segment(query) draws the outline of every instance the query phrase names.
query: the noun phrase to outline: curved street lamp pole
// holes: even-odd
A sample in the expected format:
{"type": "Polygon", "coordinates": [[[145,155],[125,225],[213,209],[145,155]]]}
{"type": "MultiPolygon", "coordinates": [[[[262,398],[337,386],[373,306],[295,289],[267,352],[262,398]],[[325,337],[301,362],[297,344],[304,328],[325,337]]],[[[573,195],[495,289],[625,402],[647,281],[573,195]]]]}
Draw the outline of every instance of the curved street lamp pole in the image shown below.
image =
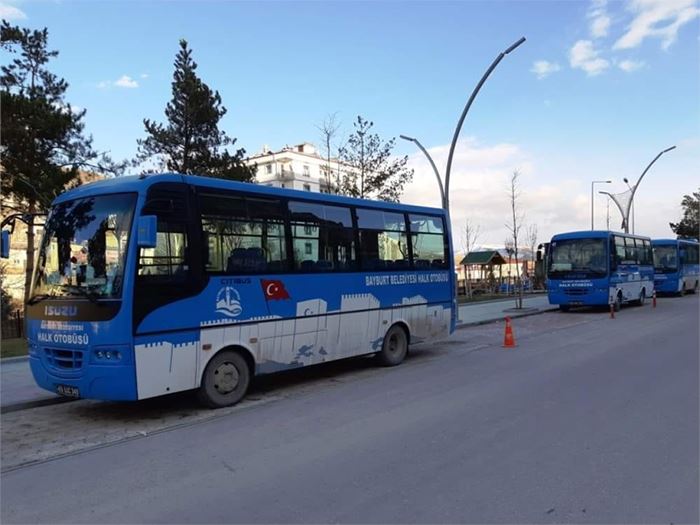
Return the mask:
{"type": "Polygon", "coordinates": [[[519,46],[526,41],[526,37],[522,37],[505,50],[499,54],[484,74],[472,93],[462,113],[455,130],[448,157],[446,169],[444,192],[445,196],[444,201],[444,207],[449,217],[449,192],[451,169],[456,143],[464,121],[469,110],[476,96],[488,77],[491,73],[505,56],[513,51],[519,46]]]}
{"type": "MultiPolygon", "coordinates": [[[[635,231],[635,224],[634,209],[634,205],[635,204],[631,203],[631,215],[632,213],[631,222],[632,232],[634,235],[635,231]]],[[[632,192],[632,188],[629,183],[629,180],[625,177],[624,179],[623,177],[623,181],[627,186],[631,193],[632,192]]]]}
{"type": "Polygon", "coordinates": [[[434,172],[438,182],[440,192],[441,200],[441,204],[444,209],[448,207],[445,198],[445,193],[442,180],[439,172],[432,158],[428,152],[416,138],[405,136],[407,135],[400,135],[400,138],[407,141],[412,142],[420,149],[427,158],[434,172]]]}
{"type": "Polygon", "coordinates": [[[629,202],[627,204],[626,211],[624,215],[625,225],[625,232],[629,234],[629,226],[627,218],[629,215],[630,209],[637,189],[643,178],[648,171],[655,162],[664,154],[676,148],[675,145],[659,152],[656,157],[649,163],[640,176],[638,180],[635,185],[631,189],[631,194],[629,202]]]}
{"type": "Polygon", "coordinates": [[[596,184],[603,183],[608,184],[613,182],[610,180],[598,180],[596,181],[592,181],[591,184],[591,230],[594,230],[594,185],[596,184]]]}

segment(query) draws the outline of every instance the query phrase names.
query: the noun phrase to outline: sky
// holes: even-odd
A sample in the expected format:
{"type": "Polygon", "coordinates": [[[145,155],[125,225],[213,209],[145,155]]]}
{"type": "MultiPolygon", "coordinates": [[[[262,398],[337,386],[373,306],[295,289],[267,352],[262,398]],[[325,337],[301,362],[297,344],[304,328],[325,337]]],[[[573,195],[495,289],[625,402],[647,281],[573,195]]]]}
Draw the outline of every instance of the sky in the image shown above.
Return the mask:
{"type": "MultiPolygon", "coordinates": [[[[85,124],[98,150],[110,152],[114,159],[132,158],[144,133],[143,118],[163,121],[178,43],[182,37],[190,43],[201,79],[220,93],[227,112],[220,125],[251,156],[267,145],[274,149],[303,142],[320,143],[319,124],[333,112],[341,122],[341,137],[347,137],[358,114],[374,122],[374,129],[384,139],[396,138],[395,155],[407,155],[415,174],[401,202],[439,207],[439,188],[425,156],[412,144],[398,139],[400,133],[420,139],[444,175],[449,148],[459,116],[478,81],[497,55],[523,36],[528,40],[501,61],[480,91],[463,125],[453,161],[450,194],[454,246],[461,249],[465,220],[479,227],[478,246],[502,247],[508,235],[508,184],[515,169],[520,173],[518,206],[524,227],[537,225],[539,243],[562,231],[591,229],[591,181],[612,180],[595,186],[595,227],[607,228],[608,199],[597,191],[626,191],[624,177],[634,184],[648,163],[662,150],[675,144],[676,149],[660,157],[641,182],[635,198],[635,231],[653,237],[673,237],[668,222],[681,219],[680,199],[700,187],[700,5],[697,0],[388,2],[80,1],[38,1],[0,0],[0,17],[24,27],[49,29],[49,45],[60,54],[48,67],[70,83],[66,101],[86,111],[85,124]]],[[[620,229],[620,214],[610,202],[610,229],[620,229]]]]}

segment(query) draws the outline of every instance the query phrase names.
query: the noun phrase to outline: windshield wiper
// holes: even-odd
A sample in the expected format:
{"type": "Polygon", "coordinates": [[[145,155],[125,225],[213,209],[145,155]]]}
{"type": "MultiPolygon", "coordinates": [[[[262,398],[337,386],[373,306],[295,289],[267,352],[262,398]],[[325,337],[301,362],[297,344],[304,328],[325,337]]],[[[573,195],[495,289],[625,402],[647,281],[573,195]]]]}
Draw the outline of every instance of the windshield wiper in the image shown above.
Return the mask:
{"type": "Polygon", "coordinates": [[[45,294],[39,294],[34,296],[27,301],[27,304],[32,305],[33,305],[41,301],[55,297],[55,295],[45,294]]]}
{"type": "Polygon", "coordinates": [[[77,292],[77,294],[85,297],[91,302],[98,305],[98,300],[99,294],[94,293],[88,289],[83,288],[79,286],[70,286],[70,292],[77,292]]]}

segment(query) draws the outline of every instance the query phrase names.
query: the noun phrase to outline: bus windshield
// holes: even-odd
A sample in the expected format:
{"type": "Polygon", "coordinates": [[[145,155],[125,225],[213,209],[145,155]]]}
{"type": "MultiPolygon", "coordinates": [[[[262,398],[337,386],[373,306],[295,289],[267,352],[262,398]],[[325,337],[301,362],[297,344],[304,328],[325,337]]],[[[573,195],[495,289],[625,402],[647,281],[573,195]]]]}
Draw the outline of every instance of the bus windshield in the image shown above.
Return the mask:
{"type": "Polygon", "coordinates": [[[607,275],[606,239],[599,238],[593,239],[568,239],[553,241],[550,246],[550,256],[549,275],[565,274],[571,272],[607,275]]]}
{"type": "Polygon", "coordinates": [[[78,199],[58,204],[52,210],[46,224],[38,258],[30,303],[49,297],[85,296],[92,300],[120,297],[124,272],[125,256],[136,198],[135,194],[114,194],[78,199]]]}
{"type": "Polygon", "coordinates": [[[676,245],[654,245],[653,250],[654,265],[655,271],[663,273],[672,273],[678,270],[677,249],[676,245]]]}

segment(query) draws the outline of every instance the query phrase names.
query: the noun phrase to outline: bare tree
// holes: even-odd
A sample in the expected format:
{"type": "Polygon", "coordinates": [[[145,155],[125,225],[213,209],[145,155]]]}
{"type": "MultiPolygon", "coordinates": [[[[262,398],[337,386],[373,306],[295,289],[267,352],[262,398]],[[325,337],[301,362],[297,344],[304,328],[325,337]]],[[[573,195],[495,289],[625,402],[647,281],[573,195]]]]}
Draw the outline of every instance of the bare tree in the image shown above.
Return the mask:
{"type": "MultiPolygon", "coordinates": [[[[474,249],[478,242],[480,235],[480,224],[475,224],[468,218],[466,218],[464,228],[462,234],[462,244],[465,260],[474,249]]],[[[470,265],[465,264],[465,281],[466,285],[465,286],[467,297],[471,299],[472,295],[470,265]]]]}
{"type": "Polygon", "coordinates": [[[508,188],[508,196],[510,201],[511,213],[511,221],[505,225],[509,232],[513,247],[513,254],[515,259],[516,273],[516,283],[518,290],[516,297],[516,308],[522,308],[523,298],[522,281],[520,273],[518,246],[518,242],[524,217],[519,208],[519,200],[521,193],[519,186],[519,178],[520,174],[518,170],[515,170],[511,176],[508,188]]]}
{"type": "MultiPolygon", "coordinates": [[[[536,250],[538,238],[538,228],[536,224],[532,224],[527,227],[526,235],[526,239],[527,245],[530,250],[531,258],[533,265],[533,272],[534,268],[536,259],[536,250]]],[[[533,283],[533,279],[531,279],[531,284],[533,283]]]]}
{"type": "MultiPolygon", "coordinates": [[[[326,159],[326,164],[324,168],[324,174],[329,193],[331,192],[333,186],[331,176],[332,171],[331,164],[331,153],[334,140],[341,125],[337,118],[337,112],[325,116],[326,117],[321,124],[316,127],[320,133],[326,159]]],[[[340,182],[338,179],[335,192],[337,194],[340,182]]]]}

